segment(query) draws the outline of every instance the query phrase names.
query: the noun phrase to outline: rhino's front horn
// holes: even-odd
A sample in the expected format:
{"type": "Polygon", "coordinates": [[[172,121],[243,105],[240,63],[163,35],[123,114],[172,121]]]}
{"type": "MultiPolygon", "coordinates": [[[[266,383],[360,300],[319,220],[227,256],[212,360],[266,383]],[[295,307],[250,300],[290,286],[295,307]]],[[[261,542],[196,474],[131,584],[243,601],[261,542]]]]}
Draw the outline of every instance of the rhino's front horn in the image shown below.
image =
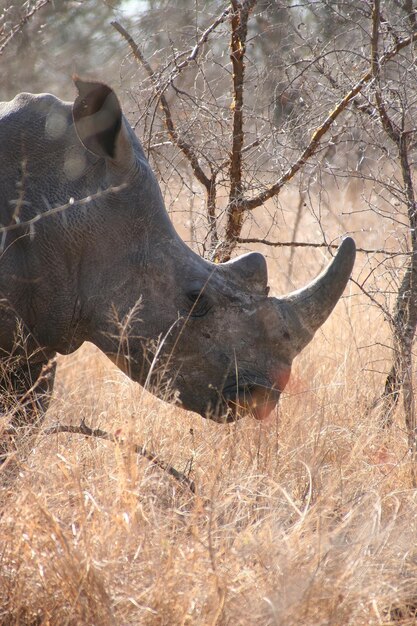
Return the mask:
{"type": "Polygon", "coordinates": [[[333,259],[323,272],[307,286],[278,300],[284,307],[289,309],[290,313],[299,323],[303,331],[300,349],[310,341],[314,334],[327,319],[344,291],[354,265],[356,250],[355,241],[348,236],[343,241],[333,259]]]}

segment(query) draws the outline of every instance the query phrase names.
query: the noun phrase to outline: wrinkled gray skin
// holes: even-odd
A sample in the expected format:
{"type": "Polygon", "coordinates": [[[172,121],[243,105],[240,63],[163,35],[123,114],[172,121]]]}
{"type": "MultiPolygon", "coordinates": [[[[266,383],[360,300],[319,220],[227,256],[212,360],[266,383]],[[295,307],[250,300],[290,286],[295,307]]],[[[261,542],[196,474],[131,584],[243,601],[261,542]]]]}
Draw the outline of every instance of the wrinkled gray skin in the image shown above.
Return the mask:
{"type": "Polygon", "coordinates": [[[42,367],[56,352],[66,354],[76,350],[85,340],[95,344],[135,380],[150,387],[157,395],[166,398],[167,388],[177,391],[177,400],[183,407],[218,421],[230,420],[249,412],[262,419],[271,411],[288,379],[292,361],[327,318],[346,286],[354,262],[355,248],[353,240],[346,238],[328,269],[308,287],[283,298],[269,298],[265,257],[254,252],[218,266],[197,256],[177,235],[167,215],[160,189],[139,142],[123,115],[114,92],[105,85],[75,80],[79,94],[73,106],[50,95],[19,94],[12,102],[0,104],[0,223],[9,229],[0,236],[0,357],[19,356],[18,364],[0,384],[4,387],[11,384],[21,397],[39,401],[52,388],[53,370],[36,382],[42,367]],[[16,330],[18,321],[25,337],[25,347],[16,347],[16,330]],[[130,315],[122,341],[120,325],[130,315]],[[54,213],[51,209],[67,203],[71,206],[54,213]],[[91,201],[77,202],[93,195],[91,201]]]}

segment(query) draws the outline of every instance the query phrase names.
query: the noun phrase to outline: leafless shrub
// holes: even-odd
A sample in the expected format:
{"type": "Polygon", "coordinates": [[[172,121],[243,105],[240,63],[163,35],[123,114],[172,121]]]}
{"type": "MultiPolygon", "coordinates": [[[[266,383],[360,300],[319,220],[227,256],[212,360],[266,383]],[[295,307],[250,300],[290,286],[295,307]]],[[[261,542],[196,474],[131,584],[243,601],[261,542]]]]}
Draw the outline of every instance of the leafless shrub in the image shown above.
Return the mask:
{"type": "MultiPolygon", "coordinates": [[[[336,212],[330,203],[331,190],[350,178],[356,184],[360,197],[359,233],[348,227],[359,239],[359,250],[368,255],[368,269],[356,284],[381,311],[394,330],[394,358],[381,399],[372,406],[386,405],[380,420],[387,424],[403,387],[411,449],[415,446],[414,405],[411,378],[412,343],[417,319],[413,282],[415,201],[412,176],[416,135],[412,112],[417,92],[413,49],[417,38],[415,11],[410,3],[375,2],[305,3],[289,6],[247,1],[232,2],[196,32],[194,43],[186,50],[180,36],[172,46],[156,51],[150,61],[130,33],[119,22],[113,24],[125,39],[140,67],[133,78],[141,83],[140,95],[149,94],[142,121],[148,149],[157,164],[166,163],[160,174],[169,190],[189,186],[192,194],[196,185],[182,173],[185,161],[205,197],[204,213],[205,227],[201,228],[201,213],[193,216],[192,232],[202,253],[219,261],[228,259],[238,244],[291,247],[291,267],[294,248],[308,245],[334,247],[322,209],[344,228],[358,211],[336,212]],[[291,220],[294,225],[290,242],[268,236],[268,232],[279,232],[283,210],[278,203],[279,194],[291,183],[299,186],[299,209],[291,220]],[[257,55],[269,50],[275,29],[284,36],[278,47],[286,60],[277,69],[275,81],[256,64],[257,55]],[[323,242],[295,240],[305,203],[309,205],[323,242]],[[252,237],[242,235],[256,225],[257,218],[249,220],[258,208],[271,212],[265,221],[267,233],[252,237]],[[374,246],[368,244],[381,219],[399,225],[389,230],[384,245],[374,246]],[[398,292],[397,305],[392,303],[392,292],[398,292]],[[274,199],[275,209],[264,205],[274,199]],[[317,196],[322,208],[314,208],[317,196]],[[405,272],[403,262],[412,259],[405,272]],[[360,231],[372,234],[367,239],[360,231]]],[[[153,45],[147,42],[148,55],[153,45]]]]}

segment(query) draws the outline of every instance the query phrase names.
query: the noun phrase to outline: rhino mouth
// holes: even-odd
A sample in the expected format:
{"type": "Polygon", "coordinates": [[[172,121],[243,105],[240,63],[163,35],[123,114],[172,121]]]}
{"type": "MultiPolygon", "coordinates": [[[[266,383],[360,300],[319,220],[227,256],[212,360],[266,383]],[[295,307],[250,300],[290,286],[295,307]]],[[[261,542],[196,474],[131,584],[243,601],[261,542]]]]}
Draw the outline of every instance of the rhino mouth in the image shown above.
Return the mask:
{"type": "Polygon", "coordinates": [[[222,404],[225,409],[224,414],[226,422],[231,422],[236,420],[249,414],[259,420],[263,420],[267,418],[278,403],[281,392],[267,381],[256,377],[246,381],[242,381],[238,384],[232,383],[223,389],[222,396],[222,404]]]}
{"type": "Polygon", "coordinates": [[[179,389],[179,405],[184,409],[197,412],[203,417],[219,423],[227,423],[234,422],[248,415],[252,416],[259,420],[265,420],[278,403],[281,391],[264,377],[257,375],[242,375],[239,371],[239,380],[231,379],[224,384],[221,391],[211,386],[212,393],[211,398],[196,405],[193,396],[181,375],[177,373],[177,381],[184,383],[179,389]]]}

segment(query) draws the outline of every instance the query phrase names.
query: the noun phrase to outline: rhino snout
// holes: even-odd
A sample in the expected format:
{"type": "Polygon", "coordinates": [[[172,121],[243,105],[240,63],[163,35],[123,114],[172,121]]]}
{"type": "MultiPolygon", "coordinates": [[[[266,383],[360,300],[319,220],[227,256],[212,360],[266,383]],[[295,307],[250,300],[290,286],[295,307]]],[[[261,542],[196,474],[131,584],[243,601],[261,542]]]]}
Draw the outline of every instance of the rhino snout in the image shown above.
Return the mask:
{"type": "Polygon", "coordinates": [[[290,372],[290,368],[280,368],[279,373],[273,377],[275,382],[273,382],[257,375],[251,377],[242,375],[240,381],[236,381],[223,389],[222,395],[225,407],[227,407],[227,421],[233,421],[249,414],[259,420],[266,419],[278,403],[281,394],[289,378],[290,372]]]}
{"type": "Polygon", "coordinates": [[[237,389],[234,395],[231,395],[227,401],[227,406],[229,410],[229,422],[249,414],[258,420],[263,420],[267,418],[276,406],[279,400],[280,395],[280,391],[272,387],[256,384],[247,384],[237,389]]]}

